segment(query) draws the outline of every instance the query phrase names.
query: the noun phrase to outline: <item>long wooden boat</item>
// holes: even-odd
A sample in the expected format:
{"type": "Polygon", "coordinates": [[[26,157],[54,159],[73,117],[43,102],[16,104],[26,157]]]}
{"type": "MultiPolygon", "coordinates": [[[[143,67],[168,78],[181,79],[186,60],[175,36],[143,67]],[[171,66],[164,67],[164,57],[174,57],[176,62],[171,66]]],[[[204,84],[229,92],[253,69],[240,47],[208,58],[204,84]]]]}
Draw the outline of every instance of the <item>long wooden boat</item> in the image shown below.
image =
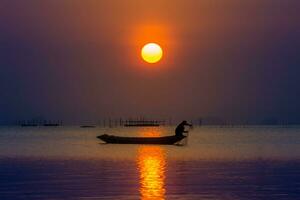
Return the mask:
{"type": "Polygon", "coordinates": [[[109,135],[105,134],[97,137],[97,138],[102,140],[107,143],[120,144],[154,144],[167,145],[171,145],[176,143],[180,141],[185,138],[187,137],[185,136],[173,136],[155,137],[124,137],[109,135]]]}

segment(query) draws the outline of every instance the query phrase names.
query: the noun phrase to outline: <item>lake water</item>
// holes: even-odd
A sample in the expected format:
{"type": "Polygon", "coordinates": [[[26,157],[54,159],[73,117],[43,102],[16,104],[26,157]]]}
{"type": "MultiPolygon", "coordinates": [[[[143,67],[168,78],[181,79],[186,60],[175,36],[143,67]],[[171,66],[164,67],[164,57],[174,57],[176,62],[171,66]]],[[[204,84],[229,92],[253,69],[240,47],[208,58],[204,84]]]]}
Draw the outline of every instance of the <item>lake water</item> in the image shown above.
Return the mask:
{"type": "Polygon", "coordinates": [[[191,200],[235,200],[300,199],[300,127],[257,127],[235,128],[203,127],[195,127],[190,133],[186,146],[129,145],[103,144],[96,136],[103,134],[111,134],[129,136],[156,136],[173,134],[175,127],[137,128],[102,128],[84,129],[77,127],[0,127],[0,200],[31,199],[109,199],[115,199],[166,200],[170,199],[191,200]]]}

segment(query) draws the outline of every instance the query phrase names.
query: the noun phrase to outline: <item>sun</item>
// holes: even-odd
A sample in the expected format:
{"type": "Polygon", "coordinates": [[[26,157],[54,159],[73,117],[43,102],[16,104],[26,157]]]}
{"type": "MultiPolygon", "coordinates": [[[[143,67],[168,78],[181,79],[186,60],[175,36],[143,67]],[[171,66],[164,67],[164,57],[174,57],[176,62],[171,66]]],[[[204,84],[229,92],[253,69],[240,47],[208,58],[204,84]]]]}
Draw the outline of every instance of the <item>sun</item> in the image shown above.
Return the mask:
{"type": "Polygon", "coordinates": [[[154,43],[149,43],[145,45],[144,45],[142,49],[141,50],[141,55],[143,59],[145,62],[153,64],[159,62],[161,59],[163,55],[163,51],[161,47],[158,44],[154,43]]]}

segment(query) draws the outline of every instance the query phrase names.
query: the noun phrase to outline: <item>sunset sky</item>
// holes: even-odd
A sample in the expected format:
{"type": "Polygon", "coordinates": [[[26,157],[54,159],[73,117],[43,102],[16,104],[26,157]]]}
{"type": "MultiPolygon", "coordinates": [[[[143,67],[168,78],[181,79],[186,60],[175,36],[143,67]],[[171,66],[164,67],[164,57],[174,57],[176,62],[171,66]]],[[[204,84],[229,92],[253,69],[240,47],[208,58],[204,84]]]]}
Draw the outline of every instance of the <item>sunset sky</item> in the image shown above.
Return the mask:
{"type": "Polygon", "coordinates": [[[277,118],[300,123],[300,0],[292,0],[142,0],[28,0],[24,1],[12,0],[0,0],[0,123],[8,123],[15,120],[30,119],[39,116],[49,119],[60,119],[70,123],[85,120],[96,120],[105,117],[117,117],[146,116],[156,118],[190,119],[200,117],[217,117],[235,121],[258,120],[266,118],[277,118]],[[161,61],[155,64],[150,64],[143,61],[140,55],[141,48],[148,42],[156,42],[162,47],[164,55],[161,61]]]}

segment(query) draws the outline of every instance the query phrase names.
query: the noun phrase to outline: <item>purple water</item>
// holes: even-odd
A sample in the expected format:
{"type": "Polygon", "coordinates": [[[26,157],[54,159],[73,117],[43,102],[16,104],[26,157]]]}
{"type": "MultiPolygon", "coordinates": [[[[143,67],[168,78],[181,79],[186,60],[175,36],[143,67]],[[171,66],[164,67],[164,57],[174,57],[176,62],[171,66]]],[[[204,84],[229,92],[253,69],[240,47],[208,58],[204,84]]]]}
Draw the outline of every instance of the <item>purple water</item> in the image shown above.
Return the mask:
{"type": "Polygon", "coordinates": [[[150,128],[140,128],[82,129],[75,127],[43,128],[37,128],[2,127],[0,131],[0,200],[21,199],[135,199],[148,200],[184,199],[188,200],[209,199],[233,200],[248,199],[300,199],[300,136],[298,127],[287,128],[275,127],[221,128],[215,127],[208,127],[196,128],[191,131],[187,146],[116,145],[102,144],[95,136],[104,133],[123,135],[132,135],[151,136],[171,134],[174,127],[150,128]]]}

